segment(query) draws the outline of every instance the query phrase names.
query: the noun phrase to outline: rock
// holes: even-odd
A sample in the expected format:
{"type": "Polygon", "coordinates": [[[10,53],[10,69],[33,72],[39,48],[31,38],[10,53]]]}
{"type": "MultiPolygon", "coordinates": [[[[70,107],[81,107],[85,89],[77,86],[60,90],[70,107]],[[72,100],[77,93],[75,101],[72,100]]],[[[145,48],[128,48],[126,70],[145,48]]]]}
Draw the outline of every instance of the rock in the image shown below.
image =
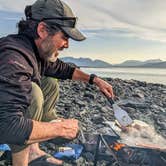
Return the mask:
{"type": "Polygon", "coordinates": [[[84,95],[84,97],[86,97],[90,99],[90,100],[94,100],[95,98],[94,94],[85,92],[84,95]]]}
{"type": "Polygon", "coordinates": [[[103,121],[103,117],[102,116],[98,114],[94,114],[91,119],[95,124],[101,124],[103,121]]]}
{"type": "Polygon", "coordinates": [[[141,108],[145,109],[149,107],[148,106],[146,103],[141,103],[133,101],[129,101],[129,99],[127,102],[127,100],[122,103],[124,104],[119,104],[122,106],[134,108],[140,108],[143,109],[141,108]]]}
{"type": "Polygon", "coordinates": [[[136,97],[144,99],[144,94],[141,90],[137,89],[135,89],[132,94],[133,97],[136,97]]]}
{"type": "Polygon", "coordinates": [[[102,107],[100,111],[100,112],[104,113],[108,113],[108,111],[113,111],[112,108],[111,108],[107,106],[106,107],[102,107]]]}
{"type": "Polygon", "coordinates": [[[82,107],[86,106],[84,102],[80,100],[75,100],[74,102],[80,106],[78,107],[82,107]]]}

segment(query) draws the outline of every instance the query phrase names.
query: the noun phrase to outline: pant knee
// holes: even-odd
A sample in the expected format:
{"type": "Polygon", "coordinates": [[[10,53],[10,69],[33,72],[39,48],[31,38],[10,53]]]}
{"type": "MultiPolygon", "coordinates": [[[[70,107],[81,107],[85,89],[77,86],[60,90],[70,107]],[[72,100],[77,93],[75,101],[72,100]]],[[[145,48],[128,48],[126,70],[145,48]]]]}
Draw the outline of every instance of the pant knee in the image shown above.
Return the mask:
{"type": "Polygon", "coordinates": [[[54,78],[50,77],[43,77],[42,80],[42,88],[46,87],[44,86],[49,86],[50,89],[59,90],[59,87],[58,80],[54,78]]]}
{"type": "Polygon", "coordinates": [[[32,91],[31,96],[32,94],[31,104],[28,109],[29,109],[30,117],[31,118],[35,120],[36,120],[40,121],[42,117],[43,113],[43,107],[44,99],[43,94],[41,89],[36,83],[32,82],[32,91]]]}
{"type": "Polygon", "coordinates": [[[43,105],[44,101],[43,94],[41,89],[37,84],[32,82],[32,95],[31,93],[32,97],[32,102],[35,102],[38,108],[39,106],[41,108],[43,105]]]}
{"type": "Polygon", "coordinates": [[[59,96],[59,84],[57,79],[50,77],[43,77],[41,83],[42,81],[42,86],[41,86],[44,96],[45,99],[49,97],[58,98],[59,96]]]}

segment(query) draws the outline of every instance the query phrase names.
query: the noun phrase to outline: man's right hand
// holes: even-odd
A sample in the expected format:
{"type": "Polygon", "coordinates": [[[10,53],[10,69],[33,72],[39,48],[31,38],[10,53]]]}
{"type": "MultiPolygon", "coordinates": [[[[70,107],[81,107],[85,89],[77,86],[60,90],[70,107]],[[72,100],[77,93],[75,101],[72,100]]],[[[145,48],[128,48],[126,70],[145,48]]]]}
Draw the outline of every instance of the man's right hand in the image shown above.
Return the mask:
{"type": "MultiPolygon", "coordinates": [[[[72,139],[76,138],[78,131],[79,131],[78,120],[74,119],[62,119],[60,120],[62,121],[58,122],[60,126],[60,136],[67,139],[72,139]]],[[[56,121],[55,123],[57,123],[56,121]]]]}
{"type": "Polygon", "coordinates": [[[30,135],[29,140],[25,143],[29,144],[33,143],[40,142],[51,139],[55,138],[60,137],[67,139],[72,139],[76,138],[77,134],[79,130],[78,124],[78,120],[74,119],[60,119],[56,120],[51,122],[52,123],[48,122],[40,122],[32,120],[33,122],[33,126],[32,131],[30,135]]]}

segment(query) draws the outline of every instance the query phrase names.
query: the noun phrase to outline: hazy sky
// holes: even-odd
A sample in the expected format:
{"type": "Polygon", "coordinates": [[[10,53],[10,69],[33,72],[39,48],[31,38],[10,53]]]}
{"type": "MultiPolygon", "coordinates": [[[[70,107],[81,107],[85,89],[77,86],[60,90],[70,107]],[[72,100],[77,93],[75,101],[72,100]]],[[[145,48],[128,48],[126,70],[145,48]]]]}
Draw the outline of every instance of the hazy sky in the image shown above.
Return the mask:
{"type": "MultiPolygon", "coordinates": [[[[80,42],[76,42],[71,40],[69,49],[64,51],[63,56],[85,57],[89,57],[93,59],[100,59],[106,61],[110,63],[118,63],[127,60],[136,60],[159,59],[166,60],[166,0],[63,0],[71,6],[74,12],[79,18],[78,22],[78,26],[81,30],[87,37],[86,41],[80,42]]],[[[15,26],[15,22],[19,20],[23,16],[23,12],[25,5],[33,3],[36,0],[0,0],[0,12],[5,11],[18,13],[22,13],[14,15],[10,12],[7,17],[3,17],[3,20],[15,26]]],[[[2,27],[2,23],[0,29],[1,34],[5,34],[14,31],[13,28],[8,27],[8,29],[2,27]]]]}

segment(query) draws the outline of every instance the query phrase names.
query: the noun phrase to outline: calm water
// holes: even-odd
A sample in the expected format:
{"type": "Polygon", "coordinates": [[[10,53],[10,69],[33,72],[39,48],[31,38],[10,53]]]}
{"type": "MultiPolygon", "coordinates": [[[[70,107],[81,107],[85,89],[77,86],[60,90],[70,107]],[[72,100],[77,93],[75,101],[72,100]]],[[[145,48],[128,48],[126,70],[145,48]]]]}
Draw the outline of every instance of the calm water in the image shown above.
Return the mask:
{"type": "Polygon", "coordinates": [[[119,78],[128,80],[133,79],[141,81],[144,81],[153,83],[157,83],[164,84],[166,85],[166,69],[150,68],[119,68],[113,67],[111,68],[80,68],[84,71],[88,73],[94,73],[102,77],[106,77],[119,78]]]}

